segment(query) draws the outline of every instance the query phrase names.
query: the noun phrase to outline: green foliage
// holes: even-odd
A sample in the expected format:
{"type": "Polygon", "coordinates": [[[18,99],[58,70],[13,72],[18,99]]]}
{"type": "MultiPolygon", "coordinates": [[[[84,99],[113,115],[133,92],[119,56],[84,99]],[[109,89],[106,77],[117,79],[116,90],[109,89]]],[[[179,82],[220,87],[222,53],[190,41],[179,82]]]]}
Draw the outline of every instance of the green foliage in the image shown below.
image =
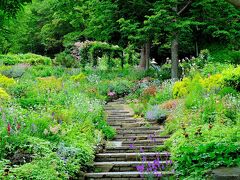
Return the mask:
{"type": "Polygon", "coordinates": [[[10,95],[2,88],[0,86],[0,104],[1,102],[1,101],[5,100],[9,100],[10,99],[10,95]]]}
{"type": "MultiPolygon", "coordinates": [[[[122,93],[129,92],[134,85],[134,81],[143,76],[140,72],[136,71],[131,68],[123,70],[107,71],[88,69],[83,73],[78,69],[67,69],[62,67],[41,65],[31,66],[26,69],[24,74],[15,82],[12,78],[4,77],[4,88],[8,78],[15,83],[7,87],[7,90],[0,88],[0,101],[1,105],[0,114],[0,134],[1,138],[0,149],[0,177],[9,178],[30,178],[41,179],[43,172],[48,179],[66,179],[80,177],[80,171],[85,169],[92,164],[94,157],[94,151],[98,145],[102,145],[103,139],[113,139],[116,134],[116,130],[108,125],[105,115],[103,107],[105,103],[103,100],[108,99],[109,85],[117,92],[122,95],[122,93]],[[4,169],[10,169],[9,173],[5,173],[4,169]],[[107,88],[102,90],[103,85],[107,88]],[[125,79],[121,81],[120,77],[125,79]]],[[[3,71],[12,69],[4,66],[3,71]]]]}
{"type": "Polygon", "coordinates": [[[234,88],[239,91],[240,91],[240,66],[235,67],[237,68],[233,68],[226,70],[222,73],[223,75],[223,79],[224,83],[226,86],[230,86],[234,88]]]}
{"type": "Polygon", "coordinates": [[[233,50],[225,48],[219,47],[214,48],[214,45],[213,47],[209,47],[211,50],[212,48],[211,59],[212,57],[211,61],[215,62],[219,62],[221,63],[225,62],[226,63],[239,64],[240,60],[240,51],[233,50]]]}
{"type": "Polygon", "coordinates": [[[223,97],[230,94],[231,95],[236,96],[237,94],[237,92],[234,88],[230,87],[225,87],[221,89],[218,94],[222,97],[223,97]]]}
{"type": "Polygon", "coordinates": [[[13,65],[21,63],[24,63],[32,65],[51,65],[51,63],[52,63],[50,58],[34,54],[28,53],[29,54],[12,55],[11,54],[5,55],[0,55],[0,63],[6,65],[13,65]]]}
{"type": "Polygon", "coordinates": [[[175,97],[179,97],[186,96],[189,92],[188,88],[190,81],[188,78],[184,78],[182,81],[178,82],[176,82],[173,88],[173,96],[175,97]]]}
{"type": "MultiPolygon", "coordinates": [[[[109,44],[104,42],[92,41],[86,41],[82,43],[76,43],[78,49],[75,51],[79,52],[81,65],[84,67],[89,63],[94,67],[96,67],[98,64],[98,58],[101,58],[105,56],[107,59],[107,65],[109,69],[113,68],[114,63],[113,61],[115,57],[122,58],[124,58],[122,57],[123,49],[118,46],[109,44]]],[[[122,63],[123,63],[123,59],[122,59],[122,63]]]]}
{"type": "Polygon", "coordinates": [[[64,52],[59,53],[56,57],[56,64],[58,64],[69,68],[72,67],[79,67],[79,62],[76,61],[72,55],[64,51],[64,52]]]}
{"type": "Polygon", "coordinates": [[[152,97],[149,101],[149,103],[153,105],[160,104],[164,103],[164,102],[169,100],[173,98],[173,83],[170,81],[164,81],[162,84],[162,85],[159,91],[156,93],[155,97],[152,97]]]}
{"type": "Polygon", "coordinates": [[[199,131],[196,127],[191,127],[187,128],[188,138],[185,138],[181,130],[174,134],[169,141],[174,144],[171,149],[173,154],[173,159],[175,162],[176,176],[184,177],[189,179],[194,178],[202,178],[206,175],[209,170],[222,166],[234,166],[239,165],[240,161],[238,156],[239,148],[239,144],[238,140],[239,136],[238,129],[237,127],[228,127],[220,124],[216,124],[212,129],[209,129],[208,125],[203,126],[200,130],[201,134],[199,136],[195,133],[199,131]]]}

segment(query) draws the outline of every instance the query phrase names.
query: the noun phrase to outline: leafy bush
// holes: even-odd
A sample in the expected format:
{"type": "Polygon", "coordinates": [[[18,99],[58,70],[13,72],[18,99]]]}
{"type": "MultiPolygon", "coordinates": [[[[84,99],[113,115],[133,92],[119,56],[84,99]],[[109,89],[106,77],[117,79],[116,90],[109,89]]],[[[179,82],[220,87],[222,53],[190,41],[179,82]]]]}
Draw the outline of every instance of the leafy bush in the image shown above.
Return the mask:
{"type": "Polygon", "coordinates": [[[130,105],[133,110],[135,115],[141,116],[145,115],[144,114],[145,107],[143,103],[131,103],[130,105]]]}
{"type": "Polygon", "coordinates": [[[151,105],[160,104],[173,98],[173,82],[171,81],[164,81],[161,86],[159,90],[157,92],[155,96],[155,97],[150,98],[149,102],[151,105]]]}
{"type": "Polygon", "coordinates": [[[240,66],[235,67],[237,68],[231,68],[226,70],[222,73],[223,75],[223,81],[225,86],[230,86],[234,88],[239,91],[240,91],[240,66]]]}
{"type": "Polygon", "coordinates": [[[233,63],[235,64],[239,64],[240,60],[240,51],[234,51],[229,49],[223,48],[220,49],[212,50],[211,57],[212,57],[211,61],[216,62],[233,64],[233,63]]]}
{"type": "Polygon", "coordinates": [[[236,96],[237,94],[237,92],[234,88],[230,87],[224,87],[217,93],[222,97],[223,97],[230,94],[231,95],[236,96]]]}
{"type": "Polygon", "coordinates": [[[76,82],[80,82],[85,80],[86,78],[86,76],[82,73],[81,73],[77,75],[71,76],[71,80],[75,81],[76,82]]]}
{"type": "Polygon", "coordinates": [[[58,66],[51,66],[39,65],[37,66],[33,66],[27,69],[27,71],[25,73],[23,78],[28,79],[39,77],[46,77],[51,76],[62,77],[65,71],[62,67],[58,66]]]}
{"type": "Polygon", "coordinates": [[[175,83],[173,89],[173,95],[176,99],[176,97],[181,97],[186,96],[189,92],[189,91],[188,87],[191,81],[189,78],[183,78],[183,80],[175,83]]]}
{"type": "Polygon", "coordinates": [[[133,83],[131,81],[125,80],[117,80],[113,82],[111,83],[113,84],[109,84],[109,89],[111,92],[115,92],[118,96],[122,96],[126,94],[129,94],[130,93],[132,88],[133,88],[133,83]]]}
{"type": "Polygon", "coordinates": [[[65,51],[60,53],[56,56],[56,64],[64,66],[68,68],[75,67],[79,67],[79,62],[75,60],[73,56],[68,52],[65,51]]]}
{"type": "Polygon", "coordinates": [[[39,55],[28,53],[29,54],[24,54],[14,55],[10,54],[6,55],[0,55],[0,64],[2,61],[2,64],[7,65],[13,65],[17,64],[24,63],[32,65],[51,65],[52,63],[50,58],[39,55]]]}
{"type": "Polygon", "coordinates": [[[230,64],[217,62],[217,63],[210,62],[206,64],[205,64],[204,68],[200,70],[202,76],[203,75],[204,77],[208,77],[210,75],[219,74],[221,73],[226,69],[233,67],[234,66],[230,64]]]}
{"type": "Polygon", "coordinates": [[[2,71],[2,74],[8,77],[17,78],[22,77],[20,76],[24,76],[23,75],[29,67],[31,65],[25,64],[17,64],[13,66],[8,66],[9,68],[2,71]]]}
{"type": "Polygon", "coordinates": [[[183,132],[183,130],[180,130],[176,133],[168,140],[166,144],[171,144],[172,159],[175,161],[174,166],[176,170],[176,175],[182,177],[189,179],[202,178],[202,176],[207,174],[209,170],[222,166],[234,166],[239,165],[240,161],[238,156],[239,152],[239,143],[238,139],[240,138],[238,132],[239,130],[237,126],[229,127],[225,126],[221,124],[217,124],[212,127],[207,124],[201,127],[187,127],[186,132],[183,132]]]}
{"type": "Polygon", "coordinates": [[[219,89],[222,85],[222,81],[223,75],[221,74],[216,74],[214,75],[210,75],[208,78],[202,79],[200,81],[204,88],[208,91],[215,89],[219,89]]]}
{"type": "Polygon", "coordinates": [[[17,83],[15,81],[13,78],[9,78],[5,76],[0,74],[0,87],[6,87],[4,88],[12,86],[17,83]]]}
{"type": "Polygon", "coordinates": [[[160,120],[165,117],[166,117],[167,113],[167,111],[160,108],[160,107],[156,105],[154,106],[150,106],[146,111],[145,118],[150,121],[156,120],[160,120]]]}
{"type": "Polygon", "coordinates": [[[10,95],[2,88],[0,86],[0,100],[6,100],[10,99],[10,95]]]}

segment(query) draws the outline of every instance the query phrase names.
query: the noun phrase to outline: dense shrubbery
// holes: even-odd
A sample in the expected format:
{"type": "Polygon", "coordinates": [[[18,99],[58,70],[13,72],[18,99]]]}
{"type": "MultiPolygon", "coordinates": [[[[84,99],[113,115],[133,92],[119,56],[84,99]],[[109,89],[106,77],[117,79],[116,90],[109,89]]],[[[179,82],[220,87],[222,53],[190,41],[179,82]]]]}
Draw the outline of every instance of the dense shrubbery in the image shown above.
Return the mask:
{"type": "Polygon", "coordinates": [[[41,64],[46,65],[50,65],[52,63],[50,58],[34,54],[29,53],[29,54],[14,55],[10,54],[6,55],[0,55],[0,64],[9,65],[13,65],[21,63],[24,63],[32,65],[39,65],[41,64]]]}
{"type": "MultiPolygon", "coordinates": [[[[130,93],[134,86],[134,82],[143,77],[142,73],[131,69],[127,69],[120,71],[116,69],[108,72],[97,70],[87,69],[83,72],[79,69],[68,69],[61,67],[45,65],[40,64],[38,65],[31,65],[24,69],[24,73],[18,77],[17,81],[0,74],[0,133],[1,137],[0,152],[0,177],[24,179],[28,178],[41,179],[43,173],[46,179],[67,179],[79,176],[79,170],[85,170],[93,161],[95,148],[103,142],[103,139],[112,139],[115,135],[115,130],[108,125],[105,119],[105,114],[103,108],[106,100],[111,100],[109,92],[114,92],[118,97],[130,93]]],[[[11,66],[5,66],[1,67],[0,72],[7,74],[6,71],[10,70],[19,64],[11,66]]]]}
{"type": "Polygon", "coordinates": [[[147,83],[142,83],[142,86],[130,98],[134,99],[138,97],[138,101],[135,100],[132,104],[133,109],[136,115],[145,116],[148,120],[158,119],[163,114],[168,116],[165,123],[165,130],[163,135],[170,134],[172,135],[170,139],[166,141],[164,146],[158,148],[171,151],[174,166],[177,177],[187,179],[204,179],[211,174],[209,170],[222,166],[240,166],[240,159],[238,155],[240,151],[239,137],[240,109],[239,78],[239,66],[235,66],[230,64],[222,64],[215,62],[208,58],[208,51],[202,51],[200,57],[190,60],[181,62],[181,67],[183,70],[183,79],[177,82],[166,81],[161,85],[154,83],[154,79],[148,79],[147,83]]]}

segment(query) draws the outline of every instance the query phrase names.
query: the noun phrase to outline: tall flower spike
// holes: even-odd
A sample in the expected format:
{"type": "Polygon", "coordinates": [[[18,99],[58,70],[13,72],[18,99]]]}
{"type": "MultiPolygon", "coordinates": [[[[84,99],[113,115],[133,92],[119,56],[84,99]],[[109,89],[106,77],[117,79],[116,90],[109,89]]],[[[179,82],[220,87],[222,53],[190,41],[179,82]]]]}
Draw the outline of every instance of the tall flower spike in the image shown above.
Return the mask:
{"type": "Polygon", "coordinates": [[[10,135],[11,131],[11,126],[10,122],[8,122],[7,129],[8,135],[10,135]]]}

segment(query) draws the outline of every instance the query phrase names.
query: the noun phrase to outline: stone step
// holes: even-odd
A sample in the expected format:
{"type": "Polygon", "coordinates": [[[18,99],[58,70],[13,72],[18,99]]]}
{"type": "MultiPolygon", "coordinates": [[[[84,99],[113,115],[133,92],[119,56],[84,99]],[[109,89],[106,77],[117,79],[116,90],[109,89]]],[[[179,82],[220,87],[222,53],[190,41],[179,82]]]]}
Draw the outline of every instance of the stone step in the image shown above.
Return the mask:
{"type": "Polygon", "coordinates": [[[146,160],[151,161],[152,161],[158,158],[162,160],[168,160],[170,156],[170,154],[166,152],[161,153],[151,152],[142,153],[101,153],[96,155],[95,161],[97,162],[101,162],[122,161],[132,161],[136,160],[140,161],[144,158],[142,157],[146,157],[146,160]]]}
{"type": "MultiPolygon", "coordinates": [[[[121,161],[103,162],[94,162],[94,168],[101,172],[116,172],[137,171],[136,166],[143,165],[144,165],[146,169],[149,165],[149,163],[153,164],[153,161],[145,161],[142,160],[138,161],[121,161]]],[[[158,169],[163,171],[168,169],[166,167],[168,163],[169,161],[159,161],[160,167],[163,169],[158,169]]],[[[171,165],[167,166],[170,167],[171,165]]]]}
{"type": "Polygon", "coordinates": [[[127,129],[117,130],[117,134],[122,135],[122,134],[127,135],[132,135],[132,136],[134,135],[145,134],[143,135],[148,134],[155,134],[153,133],[158,134],[162,132],[163,132],[163,130],[145,129],[147,128],[143,129],[138,129],[134,128],[136,129],[127,129]]]}
{"type": "MultiPolygon", "coordinates": [[[[109,125],[116,129],[121,129],[119,130],[124,129],[129,129],[131,127],[133,129],[137,127],[147,127],[149,130],[149,124],[146,124],[144,121],[142,124],[140,124],[137,122],[135,123],[128,123],[130,124],[125,123],[119,124],[121,123],[115,124],[108,123],[109,125]]],[[[157,124],[150,124],[152,126],[157,126],[157,124]]],[[[158,129],[162,129],[160,128],[158,127],[158,129]]]]}
{"type": "Polygon", "coordinates": [[[113,125],[111,126],[117,129],[115,130],[128,129],[134,129],[132,128],[136,129],[134,128],[146,127],[146,123],[141,123],[137,122],[135,123],[123,123],[120,125],[113,125]]]}
{"type": "Polygon", "coordinates": [[[167,137],[154,136],[156,137],[143,136],[139,135],[140,136],[130,136],[120,137],[116,137],[112,140],[117,141],[128,142],[126,141],[133,142],[143,140],[151,140],[149,141],[154,142],[156,139],[156,141],[165,140],[169,137],[165,136],[167,137]]]}
{"type": "MultiPolygon", "coordinates": [[[[133,180],[148,179],[148,176],[152,175],[152,173],[148,173],[148,172],[141,173],[136,171],[131,171],[133,172],[109,172],[93,173],[89,173],[85,174],[85,177],[89,180],[133,180]],[[144,178],[142,177],[143,175],[144,177],[144,178]]],[[[157,180],[159,179],[162,179],[162,176],[165,177],[174,175],[173,173],[168,171],[163,171],[165,172],[157,172],[161,177],[157,178],[157,177],[153,178],[157,180]]]]}
{"type": "Polygon", "coordinates": [[[114,125],[116,124],[117,125],[124,123],[143,123],[144,122],[146,124],[152,124],[150,123],[149,123],[146,121],[136,119],[132,118],[125,118],[123,119],[116,119],[118,120],[114,119],[107,119],[107,121],[111,126],[111,124],[114,125]]]}
{"type": "Polygon", "coordinates": [[[117,111],[109,110],[105,112],[110,116],[119,116],[132,115],[132,116],[135,114],[129,111],[117,111]]]}
{"type": "MultiPolygon", "coordinates": [[[[132,124],[128,126],[125,126],[122,128],[115,129],[118,131],[126,130],[130,130],[132,131],[139,130],[144,131],[153,130],[159,130],[162,128],[159,126],[148,126],[150,127],[146,126],[142,126],[138,127],[134,126],[134,124],[132,124]]],[[[136,124],[137,126],[137,123],[136,124]]]]}
{"type": "Polygon", "coordinates": [[[153,145],[153,146],[156,145],[154,146],[159,145],[163,145],[163,144],[166,139],[160,139],[150,140],[146,139],[148,140],[139,140],[133,141],[127,140],[122,142],[122,145],[125,146],[130,146],[132,144],[136,146],[140,146],[153,145]]]}
{"type": "Polygon", "coordinates": [[[140,148],[144,149],[144,152],[154,152],[154,150],[155,146],[138,146],[136,145],[132,148],[130,148],[130,146],[113,147],[105,147],[107,148],[103,151],[106,153],[130,153],[135,152],[133,153],[140,152],[140,148]]]}
{"type": "Polygon", "coordinates": [[[134,117],[131,115],[126,115],[122,116],[107,116],[107,120],[109,121],[120,120],[124,120],[134,117]]]}
{"type": "MultiPolygon", "coordinates": [[[[134,136],[131,134],[119,134],[117,135],[116,135],[114,139],[117,139],[121,141],[122,140],[129,139],[133,140],[132,139],[134,140],[136,139],[143,140],[150,139],[150,135],[152,134],[139,134],[135,136],[134,136]]],[[[151,135],[155,138],[168,138],[171,136],[161,136],[157,134],[158,135],[153,135],[153,134],[151,135]]]]}
{"type": "Polygon", "coordinates": [[[112,113],[129,113],[130,111],[122,109],[118,109],[114,110],[115,109],[110,110],[107,110],[105,109],[108,114],[109,112],[112,113]]]}

